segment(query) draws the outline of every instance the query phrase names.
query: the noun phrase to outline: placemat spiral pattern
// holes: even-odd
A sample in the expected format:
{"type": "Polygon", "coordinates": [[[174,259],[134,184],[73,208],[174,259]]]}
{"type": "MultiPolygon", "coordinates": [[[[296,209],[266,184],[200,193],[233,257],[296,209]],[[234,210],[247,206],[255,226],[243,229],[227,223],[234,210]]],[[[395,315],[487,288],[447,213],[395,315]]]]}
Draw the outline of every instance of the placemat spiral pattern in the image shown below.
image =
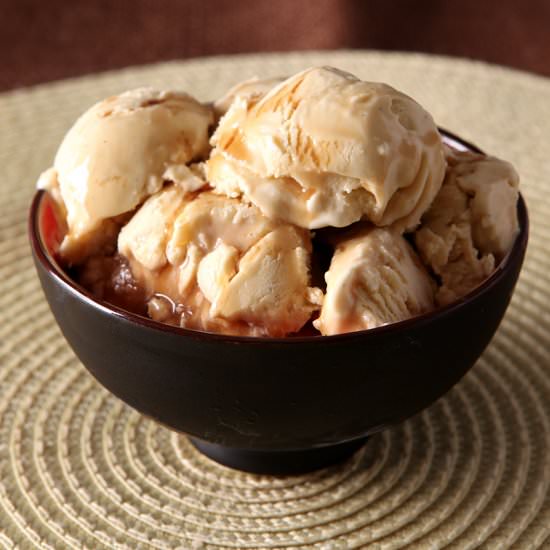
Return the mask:
{"type": "Polygon", "coordinates": [[[358,548],[550,548],[550,201],[546,194],[550,172],[550,80],[463,60],[414,55],[367,52],[316,52],[203,59],[136,68],[16,91],[0,96],[0,488],[0,548],[68,548],[105,549],[313,548],[335,550],[358,548]],[[212,99],[237,80],[256,75],[286,74],[312,64],[330,64],[349,70],[366,79],[387,81],[414,96],[432,112],[438,123],[517,165],[533,223],[527,260],[511,306],[492,344],[470,373],[449,394],[415,418],[375,436],[346,463],[303,476],[278,478],[240,473],[218,465],[201,456],[185,438],[146,419],[103,390],[79,364],[54,323],[34,273],[26,235],[27,210],[39,172],[51,164],[56,147],[74,118],[95,100],[130,87],[145,85],[183,88],[203,99],[212,99]]]}

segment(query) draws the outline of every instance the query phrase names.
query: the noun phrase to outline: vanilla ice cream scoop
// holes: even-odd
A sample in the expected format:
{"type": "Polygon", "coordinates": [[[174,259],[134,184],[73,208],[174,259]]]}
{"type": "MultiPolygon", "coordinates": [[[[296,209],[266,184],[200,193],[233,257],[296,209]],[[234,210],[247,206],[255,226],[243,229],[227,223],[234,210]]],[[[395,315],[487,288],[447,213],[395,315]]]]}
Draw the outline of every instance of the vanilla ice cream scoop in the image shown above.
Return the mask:
{"type": "Polygon", "coordinates": [[[428,311],[434,307],[434,295],[435,285],[415,252],[400,233],[390,228],[375,228],[371,226],[363,229],[350,238],[342,240],[337,246],[328,271],[325,275],[327,287],[320,316],[313,324],[323,335],[331,335],[368,329],[403,320],[428,311]]]}
{"type": "Polygon", "coordinates": [[[380,226],[391,225],[401,231],[414,229],[439,190],[444,176],[445,164],[442,141],[431,116],[415,101],[387,85],[361,81],[350,74],[324,67],[308,69],[286,80],[267,93],[248,110],[236,100],[221,121],[212,139],[215,148],[206,167],[207,177],[216,190],[229,196],[243,195],[260,208],[265,215],[311,229],[329,226],[342,227],[364,218],[380,226]]]}
{"type": "Polygon", "coordinates": [[[208,152],[208,129],[214,118],[212,110],[185,93],[163,91],[141,88],[108,98],[93,106],[80,117],[66,135],[55,157],[54,168],[62,200],[67,213],[68,233],[61,246],[60,253],[67,263],[76,263],[82,260],[82,250],[87,249],[85,241],[94,238],[93,233],[100,230],[103,221],[133,210],[149,196],[158,191],[166,180],[192,181],[186,167],[193,159],[204,157],[208,152]]]}
{"type": "Polygon", "coordinates": [[[442,280],[437,295],[437,304],[444,305],[464,295],[477,286],[494,271],[495,261],[500,261],[510,248],[518,231],[517,207],[519,178],[513,167],[508,163],[499,159],[468,152],[460,153],[449,149],[447,153],[449,166],[443,186],[433,203],[422,219],[422,225],[415,234],[415,242],[423,260],[442,280]]]}
{"type": "Polygon", "coordinates": [[[159,306],[159,295],[169,299],[180,312],[178,323],[189,328],[240,334],[282,336],[299,330],[319,308],[322,300],[322,291],[310,286],[309,270],[311,247],[309,232],[264,216],[256,206],[208,192],[190,198],[175,183],[149,198],[122,230],[118,240],[119,252],[129,260],[133,273],[152,301],[149,315],[166,317],[165,308],[159,306]]]}

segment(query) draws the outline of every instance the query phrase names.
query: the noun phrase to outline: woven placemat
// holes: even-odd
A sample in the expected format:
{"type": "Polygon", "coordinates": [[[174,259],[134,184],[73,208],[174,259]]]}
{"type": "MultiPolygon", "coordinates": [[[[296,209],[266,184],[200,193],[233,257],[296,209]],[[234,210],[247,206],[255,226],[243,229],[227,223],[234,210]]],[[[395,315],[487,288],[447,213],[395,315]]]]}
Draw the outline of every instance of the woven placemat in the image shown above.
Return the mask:
{"type": "Polygon", "coordinates": [[[0,95],[0,545],[9,548],[233,548],[316,548],[332,550],[371,546],[375,548],[550,548],[550,201],[546,193],[550,171],[550,80],[468,61],[412,55],[365,52],[327,52],[216,58],[143,67],[56,83],[0,95]],[[438,123],[517,165],[532,219],[531,239],[525,266],[508,313],[490,347],[464,380],[442,399],[419,416],[371,438],[367,446],[345,464],[301,477],[276,478],[243,474],[220,466],[199,455],[184,438],[141,416],[102,389],[81,366],[64,341],[49,312],[31,262],[26,233],[26,214],[39,171],[50,165],[58,143],[75,117],[95,100],[130,87],[145,85],[185,88],[202,99],[212,99],[237,80],[254,75],[288,74],[311,64],[330,64],[349,70],[366,79],[386,81],[414,96],[433,113],[438,123]]]}

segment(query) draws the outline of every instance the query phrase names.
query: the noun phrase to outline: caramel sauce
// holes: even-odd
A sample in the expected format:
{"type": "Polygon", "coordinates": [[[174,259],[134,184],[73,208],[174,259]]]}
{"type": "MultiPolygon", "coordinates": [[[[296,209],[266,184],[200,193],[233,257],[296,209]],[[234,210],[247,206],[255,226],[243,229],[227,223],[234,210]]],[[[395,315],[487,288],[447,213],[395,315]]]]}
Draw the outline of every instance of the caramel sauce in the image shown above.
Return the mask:
{"type": "MultiPolygon", "coordinates": [[[[70,270],[70,275],[97,298],[128,311],[160,322],[193,330],[234,335],[264,337],[281,337],[285,334],[269,334],[265,328],[240,321],[233,321],[209,315],[210,304],[195,285],[184,294],[185,303],[181,303],[178,288],[178,269],[169,264],[156,273],[142,267],[138,262],[132,261],[120,254],[110,256],[98,255],[90,257],[82,266],[70,270]]],[[[309,322],[299,332],[286,336],[290,337],[320,335],[309,322]]]]}

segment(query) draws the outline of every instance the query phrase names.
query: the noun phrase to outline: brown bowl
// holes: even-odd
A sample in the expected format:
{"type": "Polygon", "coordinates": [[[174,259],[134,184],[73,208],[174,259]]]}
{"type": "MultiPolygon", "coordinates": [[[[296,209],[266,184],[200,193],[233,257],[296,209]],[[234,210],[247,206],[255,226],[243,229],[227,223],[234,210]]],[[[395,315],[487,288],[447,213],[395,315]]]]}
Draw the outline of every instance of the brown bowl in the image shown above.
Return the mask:
{"type": "MultiPolygon", "coordinates": [[[[365,331],[333,336],[296,337],[283,339],[243,337],[198,332],[155,322],[96,299],[68,276],[53,257],[51,244],[55,231],[49,194],[38,190],[31,206],[29,229],[33,256],[42,287],[56,320],[71,347],[87,369],[107,389],[143,414],[190,436],[197,447],[213,459],[230,466],[253,472],[284,474],[313,470],[342,459],[361,446],[367,436],[416,414],[447,392],[474,364],[492,338],[506,310],[520,271],[528,241],[528,219],[525,201],[520,197],[518,205],[520,231],[509,254],[483,284],[455,303],[412,319],[365,331]]],[[[444,140],[454,148],[478,150],[445,131],[444,140]]]]}

